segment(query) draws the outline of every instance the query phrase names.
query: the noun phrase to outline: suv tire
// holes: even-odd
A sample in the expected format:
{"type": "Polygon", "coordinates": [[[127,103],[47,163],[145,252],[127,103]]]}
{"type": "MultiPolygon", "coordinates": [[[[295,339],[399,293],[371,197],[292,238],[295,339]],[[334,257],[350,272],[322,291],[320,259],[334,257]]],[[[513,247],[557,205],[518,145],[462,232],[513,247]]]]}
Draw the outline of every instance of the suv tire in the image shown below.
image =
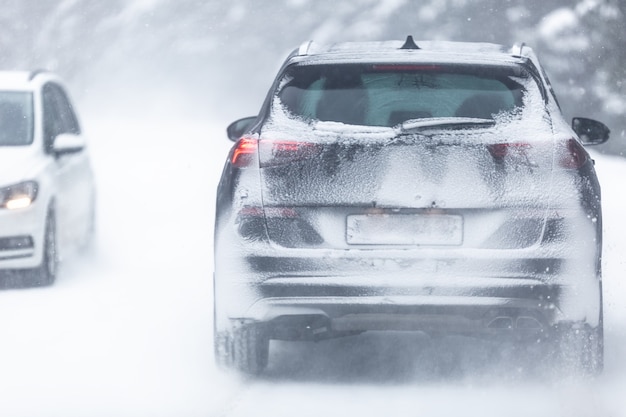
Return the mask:
{"type": "Polygon", "coordinates": [[[580,376],[597,376],[602,373],[604,364],[603,327],[602,320],[597,327],[593,328],[586,324],[582,325],[571,325],[559,330],[558,339],[558,350],[561,367],[565,372],[580,376]]]}
{"type": "Polygon", "coordinates": [[[267,367],[269,356],[269,337],[262,325],[256,324],[246,324],[235,329],[232,333],[232,351],[233,367],[243,373],[253,375],[259,374],[267,367]]]}

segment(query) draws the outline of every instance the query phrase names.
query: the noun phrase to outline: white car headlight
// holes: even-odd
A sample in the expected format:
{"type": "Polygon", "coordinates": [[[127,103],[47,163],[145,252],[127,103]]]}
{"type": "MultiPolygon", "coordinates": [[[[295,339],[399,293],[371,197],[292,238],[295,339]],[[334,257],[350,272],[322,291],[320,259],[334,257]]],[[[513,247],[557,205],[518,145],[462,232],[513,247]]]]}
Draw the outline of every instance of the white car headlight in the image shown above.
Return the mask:
{"type": "Polygon", "coordinates": [[[1,188],[0,189],[0,208],[12,209],[16,209],[28,207],[37,197],[38,185],[35,181],[28,181],[1,188]]]}

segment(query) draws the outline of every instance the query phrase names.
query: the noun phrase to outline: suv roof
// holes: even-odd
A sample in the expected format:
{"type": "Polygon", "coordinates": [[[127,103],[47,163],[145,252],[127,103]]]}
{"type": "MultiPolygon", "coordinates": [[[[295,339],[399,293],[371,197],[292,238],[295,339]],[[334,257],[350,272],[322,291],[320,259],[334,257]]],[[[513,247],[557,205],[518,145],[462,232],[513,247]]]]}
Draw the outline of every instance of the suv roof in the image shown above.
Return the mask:
{"type": "Polygon", "coordinates": [[[429,61],[459,63],[487,62],[498,63],[513,63],[526,62],[535,57],[531,49],[523,44],[509,48],[502,45],[489,43],[439,41],[420,41],[414,42],[410,35],[406,41],[354,42],[335,43],[326,45],[311,41],[303,43],[292,55],[292,61],[300,62],[323,61],[350,62],[383,61],[429,61]]]}

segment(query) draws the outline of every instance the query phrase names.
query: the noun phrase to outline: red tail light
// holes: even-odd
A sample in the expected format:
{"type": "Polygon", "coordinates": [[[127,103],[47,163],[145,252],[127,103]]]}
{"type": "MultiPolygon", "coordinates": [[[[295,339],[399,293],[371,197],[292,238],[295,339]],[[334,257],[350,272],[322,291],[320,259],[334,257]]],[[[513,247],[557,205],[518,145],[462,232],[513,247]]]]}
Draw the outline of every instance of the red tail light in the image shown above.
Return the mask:
{"type": "Polygon", "coordinates": [[[531,148],[531,145],[527,143],[500,143],[496,144],[488,145],[487,147],[493,158],[497,160],[501,160],[508,156],[526,156],[526,152],[531,148]]]}
{"type": "Polygon", "coordinates": [[[376,71],[436,71],[441,69],[441,66],[435,65],[424,65],[402,64],[377,64],[372,66],[372,69],[376,71]]]}
{"type": "Polygon", "coordinates": [[[264,167],[280,165],[304,159],[311,158],[319,154],[322,148],[319,144],[309,142],[280,140],[263,140],[259,142],[261,157],[261,166],[264,167]]]}
{"type": "Polygon", "coordinates": [[[583,166],[587,161],[589,157],[585,149],[576,139],[570,139],[565,142],[564,147],[559,150],[559,165],[564,168],[569,169],[577,169],[583,166]]]}
{"type": "Polygon", "coordinates": [[[239,167],[249,166],[253,161],[258,152],[261,152],[261,166],[265,167],[286,164],[295,161],[312,157],[320,153],[321,149],[321,145],[309,142],[281,140],[259,140],[253,137],[243,136],[237,143],[231,155],[231,162],[234,166],[239,167]]]}
{"type": "Polygon", "coordinates": [[[242,217],[262,217],[264,216],[264,212],[262,208],[263,207],[253,206],[247,206],[242,208],[239,212],[239,216],[242,217]]]}
{"type": "Polygon", "coordinates": [[[257,152],[258,148],[258,140],[254,138],[243,136],[237,143],[232,153],[231,162],[234,166],[239,167],[249,166],[257,152]]]}

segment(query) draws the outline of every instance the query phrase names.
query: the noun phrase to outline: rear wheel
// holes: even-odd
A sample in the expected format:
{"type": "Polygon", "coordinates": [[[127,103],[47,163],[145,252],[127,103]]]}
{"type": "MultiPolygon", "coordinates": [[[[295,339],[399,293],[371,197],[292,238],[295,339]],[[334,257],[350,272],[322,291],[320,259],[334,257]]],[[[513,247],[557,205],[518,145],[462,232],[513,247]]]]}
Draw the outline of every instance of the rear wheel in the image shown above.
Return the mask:
{"type": "Polygon", "coordinates": [[[583,376],[596,376],[602,374],[604,363],[603,328],[601,320],[599,325],[594,328],[586,324],[569,326],[559,331],[558,343],[560,364],[564,371],[573,374],[583,376]]]}
{"type": "Polygon", "coordinates": [[[263,371],[268,365],[269,353],[269,337],[263,326],[259,324],[246,324],[235,329],[232,333],[232,345],[228,345],[232,351],[232,366],[241,372],[247,374],[256,375],[263,371]]]}
{"type": "Polygon", "coordinates": [[[232,338],[227,332],[222,332],[218,334],[214,332],[214,357],[216,365],[220,368],[224,369],[233,368],[233,347],[232,338]]]}

